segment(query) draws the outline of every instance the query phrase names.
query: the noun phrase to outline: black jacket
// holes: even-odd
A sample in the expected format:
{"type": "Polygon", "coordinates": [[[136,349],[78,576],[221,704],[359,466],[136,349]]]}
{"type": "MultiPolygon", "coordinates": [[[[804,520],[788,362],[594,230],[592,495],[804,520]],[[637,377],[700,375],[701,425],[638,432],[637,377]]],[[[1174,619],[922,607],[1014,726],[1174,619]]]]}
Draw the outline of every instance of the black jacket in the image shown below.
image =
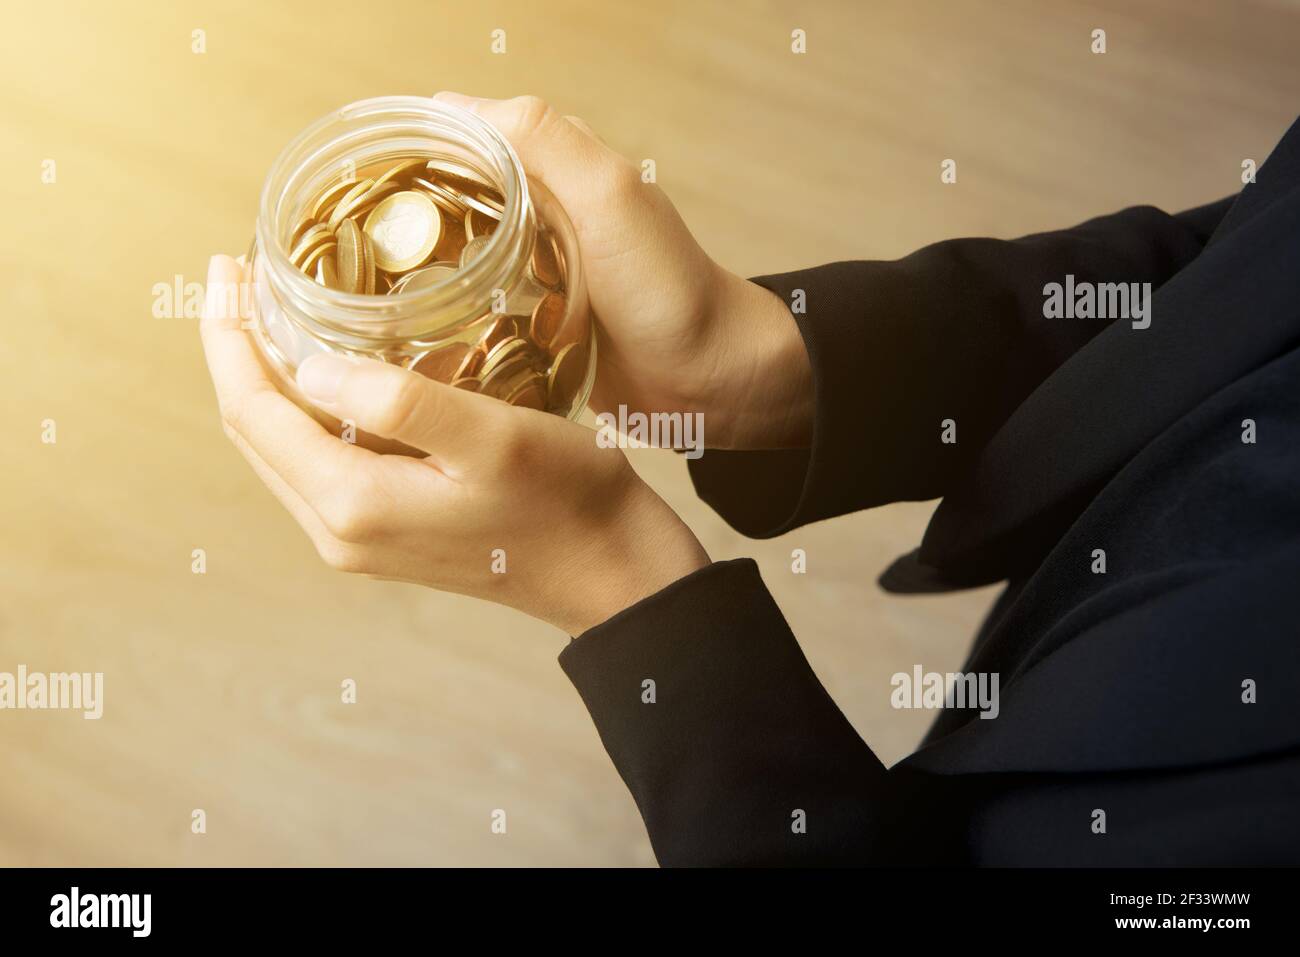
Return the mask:
{"type": "Polygon", "coordinates": [[[643,816],[662,864],[1208,865],[1300,862],[1300,122],[1238,197],[1173,216],[1146,206],[1015,241],[968,239],[938,243],[896,262],[847,262],[756,280],[785,298],[804,289],[808,313],[796,316],[815,371],[816,419],[811,450],[707,453],[689,467],[698,493],[736,528],[757,538],[890,501],[942,498],[919,549],[896,562],[880,579],[889,591],[935,591],[1005,580],[1009,583],[976,638],[965,671],[1000,675],[1000,713],[991,721],[970,709],[943,709],[920,751],[887,770],[857,735],[813,674],[751,560],[716,562],[573,640],[560,657],[643,816]],[[1155,289],[1148,329],[1124,319],[1044,318],[1044,286],[1147,281],[1155,289]],[[955,420],[956,444],[940,441],[944,419],[955,420]],[[641,700],[646,678],[655,681],[656,702],[641,700]],[[1095,573],[1097,548],[1105,551],[1106,573],[1095,573]]]}

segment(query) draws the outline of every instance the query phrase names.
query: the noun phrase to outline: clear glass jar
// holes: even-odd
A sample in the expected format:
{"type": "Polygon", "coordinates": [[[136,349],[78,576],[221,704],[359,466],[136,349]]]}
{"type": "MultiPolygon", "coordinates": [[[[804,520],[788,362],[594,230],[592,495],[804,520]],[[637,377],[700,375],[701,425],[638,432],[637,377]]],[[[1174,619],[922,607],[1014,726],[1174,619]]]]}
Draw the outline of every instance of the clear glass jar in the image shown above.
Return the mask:
{"type": "Polygon", "coordinates": [[[487,353],[504,332],[528,338],[533,325],[545,321],[546,342],[526,349],[535,372],[549,386],[539,404],[548,411],[574,419],[584,410],[595,375],[595,345],[584,277],[572,225],[559,203],[541,183],[527,176],[514,150],[495,128],[471,112],[420,97],[385,97],[356,102],[315,122],[292,141],[273,164],[263,188],[255,237],[246,262],[252,285],[252,334],[283,392],[331,428],[340,423],[311,405],[294,384],[297,366],[312,353],[329,351],[373,358],[430,373],[442,356],[471,349],[487,353]],[[452,158],[475,171],[500,194],[499,222],[473,258],[453,273],[415,289],[379,294],[348,292],[322,284],[290,260],[292,243],[318,197],[343,180],[365,181],[368,171],[424,155],[452,158]],[[553,364],[562,350],[566,356],[559,369],[553,364]]]}

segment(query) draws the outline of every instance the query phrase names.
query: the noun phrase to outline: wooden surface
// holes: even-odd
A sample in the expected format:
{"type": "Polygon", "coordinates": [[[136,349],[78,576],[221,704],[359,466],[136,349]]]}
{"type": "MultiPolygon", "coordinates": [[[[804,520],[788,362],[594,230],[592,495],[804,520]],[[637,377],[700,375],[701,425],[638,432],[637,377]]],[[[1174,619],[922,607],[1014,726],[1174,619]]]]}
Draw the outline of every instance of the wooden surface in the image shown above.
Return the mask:
{"type": "MultiPolygon", "coordinates": [[[[1180,208],[1236,191],[1242,158],[1264,159],[1300,104],[1300,10],[1294,2],[864,3],[273,3],[28,3],[6,15],[0,73],[4,229],[0,229],[4,467],[0,471],[0,670],[104,671],[106,716],[96,723],[74,713],[0,711],[0,863],[52,865],[340,864],[639,865],[654,863],[638,815],[555,659],[566,638],[511,611],[430,591],[332,574],[221,434],[192,319],[153,317],[155,283],[202,282],[208,253],[246,249],[263,175],[289,136],[322,113],[359,97],[454,88],[489,96],[533,92],[584,118],[629,156],[648,158],[706,247],[728,266],[751,275],[842,258],[899,256],[928,241],[966,234],[1013,236],[1141,202],[1180,208]],[[939,162],[958,159],[958,184],[940,185],[939,162]],[[1093,27],[1107,29],[1108,53],[1088,52],[1093,27]],[[358,681],[358,704],[339,702],[343,679],[358,681]],[[191,574],[192,549],[207,550],[207,575],[191,574]],[[489,52],[492,29],[506,29],[507,54],[489,52]],[[807,30],[808,53],[790,53],[793,28],[807,30]],[[192,809],[207,811],[207,834],[190,834],[192,809]],[[508,834],[491,833],[490,813],[506,809],[508,834]],[[57,444],[39,441],[44,419],[56,420],[57,444]],[[206,30],[206,53],[191,52],[192,30],[206,30]],[[43,160],[55,160],[56,182],[41,182],[43,160]]],[[[873,583],[890,558],[916,545],[933,504],[907,504],[819,525],[764,544],[743,541],[693,498],[681,462],[669,453],[643,452],[634,461],[697,531],[714,558],[754,555],[819,675],[866,740],[890,763],[914,747],[932,714],[890,710],[888,676],[916,665],[955,669],[994,589],[937,598],[889,599],[873,583]],[[793,547],[808,550],[809,574],[789,573],[793,547]]]]}

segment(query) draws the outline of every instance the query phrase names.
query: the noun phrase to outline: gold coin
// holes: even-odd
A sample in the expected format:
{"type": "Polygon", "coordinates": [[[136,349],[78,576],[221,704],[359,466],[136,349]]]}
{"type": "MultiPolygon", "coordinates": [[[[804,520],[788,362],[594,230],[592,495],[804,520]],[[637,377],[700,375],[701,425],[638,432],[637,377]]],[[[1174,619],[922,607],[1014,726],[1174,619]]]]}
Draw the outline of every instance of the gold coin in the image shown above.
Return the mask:
{"type": "Polygon", "coordinates": [[[424,167],[426,161],[422,156],[398,161],[374,181],[376,186],[384,184],[416,169],[424,167]]]}
{"type": "Polygon", "coordinates": [[[469,226],[473,231],[474,235],[491,235],[496,228],[498,220],[484,215],[476,209],[471,209],[465,216],[465,221],[469,222],[469,226]]]}
{"type": "Polygon", "coordinates": [[[355,179],[346,179],[334,183],[318,196],[309,213],[313,219],[319,220],[349,191],[356,185],[355,179]]]}
{"type": "Polygon", "coordinates": [[[503,213],[503,207],[497,208],[495,204],[490,204],[482,194],[478,196],[472,196],[467,193],[455,192],[455,199],[463,205],[479,212],[495,221],[501,221],[503,213]]]}
{"type": "Polygon", "coordinates": [[[499,192],[494,189],[479,190],[475,195],[478,200],[498,213],[504,213],[504,201],[499,192]]]}
{"type": "Polygon", "coordinates": [[[501,341],[487,350],[480,375],[485,376],[508,359],[514,356],[525,354],[529,351],[529,345],[525,340],[516,336],[512,336],[501,341]]]}
{"type": "Polygon", "coordinates": [[[315,221],[309,216],[300,220],[291,233],[287,247],[293,249],[310,228],[315,225],[315,221]]]}
{"type": "Polygon", "coordinates": [[[333,252],[336,248],[337,244],[333,239],[316,247],[304,258],[301,264],[301,269],[310,276],[314,271],[317,264],[321,258],[333,252]]]}
{"type": "Polygon", "coordinates": [[[371,237],[363,231],[360,236],[362,240],[363,262],[363,287],[361,291],[368,295],[374,295],[377,283],[376,264],[376,251],[371,237]]]}
{"type": "Polygon", "coordinates": [[[403,189],[401,183],[389,182],[381,185],[372,186],[366,193],[356,200],[349,211],[348,215],[355,218],[362,218],[385,197],[403,189]]]}
{"type": "Polygon", "coordinates": [[[464,377],[456,379],[451,382],[451,386],[473,392],[481,392],[481,383],[479,379],[472,377],[464,377]]]}
{"type": "Polygon", "coordinates": [[[532,257],[532,272],[537,281],[547,287],[555,287],[560,281],[560,269],[558,252],[554,244],[553,235],[549,230],[539,234],[535,244],[532,257]]]}
{"type": "Polygon", "coordinates": [[[494,381],[498,390],[498,394],[504,397],[508,396],[520,386],[538,375],[533,353],[529,351],[507,360],[494,373],[494,381]]]}
{"type": "Polygon", "coordinates": [[[453,381],[475,376],[480,368],[485,354],[478,346],[469,349],[454,372],[452,377],[453,381]]]}
{"type": "Polygon", "coordinates": [[[449,213],[453,218],[458,218],[464,215],[467,209],[466,205],[460,201],[459,194],[441,185],[420,177],[413,177],[412,186],[424,191],[443,209],[449,213]]]}
{"type": "Polygon", "coordinates": [[[450,157],[439,156],[427,161],[426,168],[438,178],[448,178],[454,181],[460,181],[459,185],[475,190],[489,190],[493,188],[491,184],[478,170],[450,157]]]}
{"type": "Polygon", "coordinates": [[[426,352],[411,365],[411,369],[431,379],[448,384],[463,376],[457,374],[467,357],[473,350],[468,344],[461,342],[453,342],[426,352]]]}
{"type": "Polygon", "coordinates": [[[534,409],[540,411],[544,410],[546,403],[546,392],[545,381],[534,372],[526,377],[506,395],[506,401],[512,405],[534,409]]]}
{"type": "Polygon", "coordinates": [[[308,254],[321,245],[331,240],[333,236],[332,230],[327,225],[319,224],[308,229],[296,246],[292,250],[289,258],[295,265],[300,266],[308,254]]]}
{"type": "Polygon", "coordinates": [[[337,268],[334,256],[327,254],[320,259],[317,265],[316,281],[330,289],[336,289],[340,288],[337,268]]]}
{"type": "Polygon", "coordinates": [[[408,273],[401,278],[396,285],[394,292],[409,292],[427,289],[442,282],[456,274],[458,268],[448,263],[436,263],[430,266],[408,273]]]}
{"type": "Polygon", "coordinates": [[[494,220],[475,209],[470,208],[465,214],[464,220],[466,237],[471,241],[481,236],[488,237],[493,233],[498,221],[494,220]]]}
{"type": "Polygon", "coordinates": [[[562,406],[572,402],[586,374],[585,361],[585,350],[578,350],[579,343],[570,343],[562,348],[556,356],[550,367],[547,377],[547,390],[552,406],[562,406]]]}
{"type": "Polygon", "coordinates": [[[337,229],[339,224],[343,219],[351,214],[353,209],[358,202],[370,189],[373,185],[373,180],[365,179],[353,186],[339,201],[330,214],[327,222],[331,229],[337,229]]]}
{"type": "Polygon", "coordinates": [[[480,371],[479,377],[482,383],[482,391],[495,397],[504,398],[514,389],[521,380],[533,371],[531,358],[525,354],[516,354],[492,369],[480,371]]]}
{"type": "Polygon", "coordinates": [[[337,234],[337,271],[340,289],[345,292],[354,293],[364,290],[365,272],[363,234],[353,219],[346,219],[341,222],[337,234]]]}
{"type": "Polygon", "coordinates": [[[545,295],[536,305],[530,318],[530,337],[537,346],[545,350],[553,343],[562,326],[567,307],[567,301],[563,295],[551,292],[545,295]]]}
{"type": "Polygon", "coordinates": [[[421,192],[406,190],[391,195],[379,202],[365,220],[364,233],[374,242],[377,266],[387,272],[404,272],[415,268],[427,261],[438,241],[441,230],[441,216],[429,197],[421,192]]]}
{"type": "Polygon", "coordinates": [[[467,240],[463,230],[454,227],[459,222],[453,218],[450,223],[444,222],[439,240],[434,252],[434,260],[459,264],[463,250],[467,244],[467,240]],[[453,228],[447,227],[453,224],[453,228]]]}
{"type": "Polygon", "coordinates": [[[511,316],[502,315],[493,321],[488,327],[480,339],[479,346],[486,353],[504,340],[517,336],[518,332],[515,320],[511,316]]]}
{"type": "Polygon", "coordinates": [[[482,254],[490,242],[490,236],[482,235],[467,242],[461,252],[459,262],[461,269],[465,268],[482,254]]]}

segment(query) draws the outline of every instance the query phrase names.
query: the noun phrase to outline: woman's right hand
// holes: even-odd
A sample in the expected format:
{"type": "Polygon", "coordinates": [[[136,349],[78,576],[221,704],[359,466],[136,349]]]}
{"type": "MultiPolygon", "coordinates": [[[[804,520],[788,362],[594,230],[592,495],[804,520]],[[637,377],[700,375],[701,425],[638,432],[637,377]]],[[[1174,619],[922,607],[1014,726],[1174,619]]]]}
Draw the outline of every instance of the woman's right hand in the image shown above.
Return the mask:
{"type": "Polygon", "coordinates": [[[511,142],[527,171],[547,185],[568,213],[576,230],[598,333],[598,372],[591,405],[596,412],[615,411],[622,404],[631,412],[702,412],[708,446],[727,448],[771,448],[806,445],[811,428],[812,386],[806,351],[790,311],[776,295],[723,269],[701,249],[666,195],[656,184],[644,182],[638,167],[602,143],[580,119],[561,116],[534,96],[492,101],[444,91],[435,99],[479,113],[511,142]]]}

